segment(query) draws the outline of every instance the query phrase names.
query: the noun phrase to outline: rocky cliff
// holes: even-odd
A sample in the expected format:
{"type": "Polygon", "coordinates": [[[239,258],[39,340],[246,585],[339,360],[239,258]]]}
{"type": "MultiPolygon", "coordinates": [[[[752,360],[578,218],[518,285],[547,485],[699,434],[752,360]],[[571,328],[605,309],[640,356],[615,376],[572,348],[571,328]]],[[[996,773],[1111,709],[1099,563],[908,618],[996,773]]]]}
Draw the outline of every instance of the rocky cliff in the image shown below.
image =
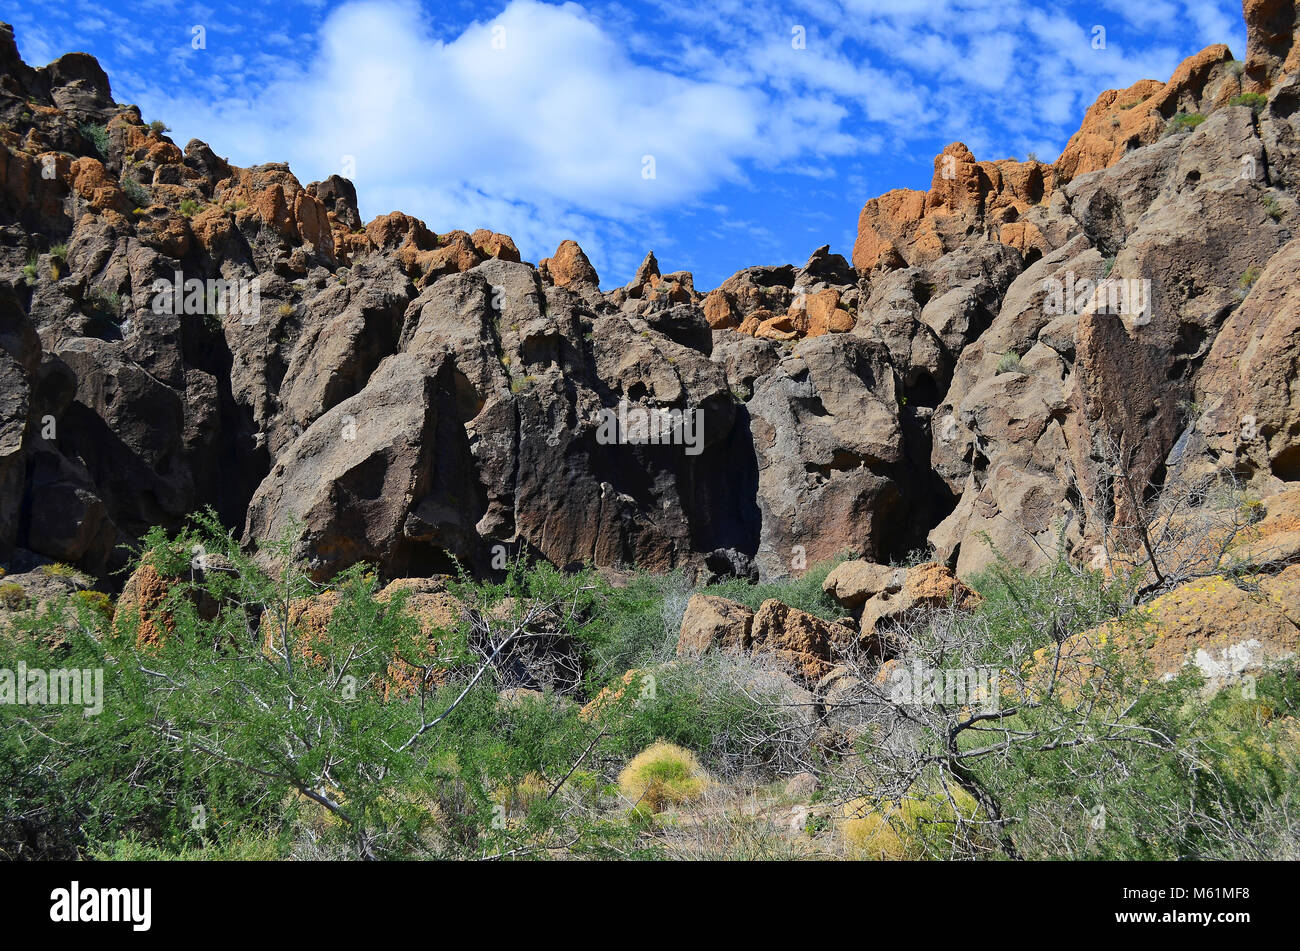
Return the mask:
{"type": "Polygon", "coordinates": [[[1246,0],[1249,45],[1243,62],[1218,45],[1187,59],[1167,83],[1148,80],[1100,96],[1056,163],[978,160],[959,142],[939,154],[929,191],[895,191],[865,203],[851,263],[821,247],[804,264],[748,268],[703,294],[687,272],[663,273],[650,253],[629,285],[607,291],[575,242],[532,266],[508,237],[485,230],[439,233],[400,211],[362,223],[352,183],[338,177],[302,185],[282,163],[237,169],[196,139],[182,148],[112,98],[109,80],[92,57],[73,52],[40,69],[21,62],[10,27],[0,27],[0,561],[18,566],[57,560],[108,577],[150,525],[172,526],[206,505],[252,546],[286,535],[319,577],[365,559],[391,578],[445,571],[453,558],[482,571],[521,549],[561,565],[685,567],[708,575],[781,576],[842,552],[882,561],[928,543],[963,576],[989,563],[992,546],[1027,567],[1052,557],[1062,543],[1077,558],[1124,513],[1106,452],[1119,445],[1137,483],[1155,490],[1175,472],[1231,471],[1267,495],[1300,477],[1300,301],[1297,297],[1300,67],[1294,2],[1246,0]],[[669,439],[653,440],[655,419],[674,420],[669,439]]]}

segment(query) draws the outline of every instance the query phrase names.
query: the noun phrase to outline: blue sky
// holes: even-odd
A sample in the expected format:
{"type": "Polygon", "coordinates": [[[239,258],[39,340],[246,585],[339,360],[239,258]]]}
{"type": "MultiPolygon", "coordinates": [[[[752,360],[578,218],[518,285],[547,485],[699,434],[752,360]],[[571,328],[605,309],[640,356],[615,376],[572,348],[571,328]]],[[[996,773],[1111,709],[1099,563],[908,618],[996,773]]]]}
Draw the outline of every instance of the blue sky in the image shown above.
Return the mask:
{"type": "Polygon", "coordinates": [[[1167,79],[1181,59],[1216,41],[1244,56],[1246,30],[1233,0],[1108,0],[1088,4],[1013,0],[823,0],[817,3],[715,0],[683,5],[655,2],[421,2],[417,0],[187,2],[170,0],[94,3],[6,3],[25,61],[40,66],[71,49],[92,52],[109,72],[117,101],[138,103],[146,120],[165,120],[179,145],[196,136],[238,165],[287,160],[303,183],[350,170],[365,219],[400,208],[440,231],[486,227],[513,235],[526,260],[545,258],[566,236],[576,239],[592,258],[607,289],[627,281],[647,249],[654,249],[664,270],[692,269],[698,288],[711,288],[745,265],[801,262],[821,243],[848,257],[862,202],[894,187],[927,187],[934,155],[949,141],[963,140],[979,158],[1055,158],[1098,92],[1146,78],[1167,79]]]}

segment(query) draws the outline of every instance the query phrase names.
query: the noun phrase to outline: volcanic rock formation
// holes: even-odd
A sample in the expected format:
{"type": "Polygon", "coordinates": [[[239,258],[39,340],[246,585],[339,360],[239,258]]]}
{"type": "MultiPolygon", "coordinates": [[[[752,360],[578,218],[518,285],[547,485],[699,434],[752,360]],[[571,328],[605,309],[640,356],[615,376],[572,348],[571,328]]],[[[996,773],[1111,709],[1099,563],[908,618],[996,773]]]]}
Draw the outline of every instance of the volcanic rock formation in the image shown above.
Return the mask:
{"type": "Polygon", "coordinates": [[[108,78],[91,56],[73,52],[40,69],[20,61],[11,27],[0,27],[0,561],[19,571],[54,560],[109,578],[150,525],[172,528],[206,505],[253,547],[284,535],[319,578],[364,559],[389,578],[436,574],[458,561],[483,571],[521,548],[559,565],[684,567],[704,576],[781,576],[841,553],[882,562],[927,544],[963,577],[989,564],[995,550],[1029,568],[1065,551],[1078,558],[1124,509],[1103,457],[1116,444],[1142,486],[1186,472],[1228,468],[1267,495],[1300,478],[1300,301],[1297,297],[1300,75],[1294,2],[1246,0],[1246,61],[1215,45],[1186,60],[1171,79],[1102,93],[1056,163],[978,160],[959,142],[942,150],[928,191],[897,190],[865,204],[851,263],[821,247],[802,265],[748,267],[705,294],[685,271],[664,274],[650,253],[629,285],[604,292],[583,250],[570,240],[534,267],[508,237],[485,230],[438,232],[399,211],[362,223],[352,183],[336,176],[303,186],[283,163],[237,169],[197,139],[182,148],[112,97],[108,78]],[[638,439],[627,422],[640,412],[698,423],[699,444],[638,439]]]}

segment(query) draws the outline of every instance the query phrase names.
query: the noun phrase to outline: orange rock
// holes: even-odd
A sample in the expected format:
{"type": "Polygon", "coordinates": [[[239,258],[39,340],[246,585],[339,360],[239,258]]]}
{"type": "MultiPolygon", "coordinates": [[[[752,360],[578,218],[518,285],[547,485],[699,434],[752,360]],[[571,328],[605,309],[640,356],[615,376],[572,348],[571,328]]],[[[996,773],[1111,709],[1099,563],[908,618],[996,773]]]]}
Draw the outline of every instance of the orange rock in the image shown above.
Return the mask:
{"type": "Polygon", "coordinates": [[[203,208],[190,219],[189,228],[198,244],[210,255],[216,254],[222,246],[235,235],[235,225],[233,216],[217,205],[210,205],[203,208]]]}
{"type": "Polygon", "coordinates": [[[1032,223],[1015,221],[1002,225],[998,234],[998,240],[1002,243],[1014,248],[1023,255],[1027,255],[1031,250],[1035,250],[1042,254],[1046,254],[1050,249],[1045,237],[1039,228],[1032,223]]]}
{"type": "MultiPolygon", "coordinates": [[[[770,316],[762,320],[753,335],[757,337],[781,341],[792,340],[799,338],[798,325],[787,313],[782,315],[770,316]]],[[[756,318],[766,311],[759,311],[751,315],[751,319],[756,318]]]]}
{"type": "MultiPolygon", "coordinates": [[[[442,578],[426,579],[396,579],[374,596],[377,603],[387,603],[399,592],[405,592],[404,610],[418,622],[423,639],[409,656],[398,656],[389,665],[384,680],[378,687],[385,700],[417,692],[421,686],[438,686],[445,683],[449,671],[437,665],[441,647],[447,636],[457,630],[465,613],[464,605],[446,591],[442,578]]],[[[335,591],[328,591],[293,601],[288,609],[289,640],[296,658],[313,665],[326,663],[319,650],[342,598],[335,591]]],[[[263,652],[272,658],[283,648],[284,632],[280,629],[278,618],[268,611],[262,619],[263,652]]]]}
{"type": "Polygon", "coordinates": [[[902,645],[895,642],[892,632],[907,625],[931,610],[940,609],[973,610],[981,601],[980,596],[966,585],[945,565],[928,562],[904,570],[901,587],[896,587],[897,581],[893,578],[879,591],[864,601],[859,620],[859,626],[863,639],[882,652],[895,653],[902,645]]]}
{"type": "Polygon", "coordinates": [[[556,287],[585,286],[599,287],[599,279],[596,271],[579,245],[574,240],[566,239],[558,247],[554,256],[539,263],[539,268],[545,271],[556,287]]]}
{"type": "Polygon", "coordinates": [[[520,262],[520,254],[512,239],[507,235],[496,233],[486,229],[477,229],[471,236],[472,242],[475,247],[484,257],[516,262],[520,262]]]}
{"type": "Polygon", "coordinates": [[[136,625],[131,632],[138,647],[160,647],[175,628],[174,618],[162,606],[174,580],[165,577],[155,569],[150,559],[147,555],[127,580],[118,599],[115,617],[119,623],[132,622],[136,625]]]}
{"type": "Polygon", "coordinates": [[[113,210],[121,214],[129,213],[131,209],[128,201],[119,184],[109,176],[102,163],[97,159],[90,157],[80,157],[71,163],[69,170],[69,179],[72,189],[95,211],[113,210]]]}
{"type": "Polygon", "coordinates": [[[797,298],[791,305],[787,315],[792,321],[797,331],[804,336],[813,337],[829,333],[840,333],[852,330],[855,320],[847,310],[839,307],[840,297],[839,291],[833,288],[826,288],[819,292],[797,298]]]}
{"type": "Polygon", "coordinates": [[[833,656],[839,651],[852,647],[857,642],[857,632],[843,624],[833,624],[772,599],[763,602],[753,619],[751,641],[753,651],[773,654],[791,667],[810,684],[815,684],[833,669],[833,656]]]}
{"type": "Polygon", "coordinates": [[[296,225],[296,229],[302,241],[318,251],[324,252],[332,251],[333,241],[328,216],[322,203],[314,196],[302,189],[294,193],[292,214],[296,225]]]}
{"type": "MultiPolygon", "coordinates": [[[[1222,577],[1209,577],[1181,585],[1126,616],[1074,636],[1063,642],[1057,674],[1065,697],[1077,696],[1079,691],[1097,672],[1098,652],[1112,648],[1137,671],[1151,678],[1172,676],[1186,664],[1194,664],[1206,678],[1208,690],[1215,690],[1247,673],[1257,673],[1275,660],[1294,657],[1300,646],[1300,629],[1294,619],[1296,574],[1285,574],[1261,583],[1259,595],[1250,593],[1222,577]]],[[[1041,648],[1035,656],[1029,681],[1041,690],[1054,665],[1054,648],[1041,648]]]]}
{"type": "Polygon", "coordinates": [[[409,254],[405,247],[400,254],[405,264],[409,259],[421,275],[416,286],[423,287],[445,274],[465,272],[485,260],[467,232],[457,230],[438,237],[439,247],[431,251],[409,254]]]}
{"type": "Polygon", "coordinates": [[[307,244],[319,254],[333,255],[334,241],[328,216],[321,201],[304,188],[284,163],[271,163],[244,169],[232,169],[232,176],[219,183],[213,194],[213,201],[222,206],[236,205],[235,217],[238,224],[254,221],[274,231],[288,242],[307,244]]]}
{"type": "MultiPolygon", "coordinates": [[[[1167,83],[1144,79],[1125,90],[1109,90],[1099,95],[1056,163],[1049,166],[1033,161],[977,161],[963,143],[951,143],[936,157],[934,174],[928,192],[900,188],[868,201],[860,212],[852,263],[859,270],[928,264],[966,239],[973,228],[1023,251],[1046,249],[1038,228],[1018,222],[1023,213],[1048,198],[1054,189],[1084,173],[1109,167],[1130,149],[1156,141],[1163,133],[1169,119],[1178,112],[1204,112],[1225,104],[1242,90],[1241,82],[1227,65],[1232,56],[1222,44],[1209,47],[1184,61],[1167,83]]],[[[1251,32],[1259,77],[1275,77],[1298,57],[1291,33],[1281,29],[1266,43],[1262,27],[1251,32]]],[[[1256,19],[1267,20],[1269,0],[1252,0],[1261,9],[1256,19]]]]}
{"type": "Polygon", "coordinates": [[[581,709],[579,716],[584,720],[597,720],[626,696],[629,689],[638,689],[642,678],[642,672],[637,669],[629,669],[622,677],[618,685],[614,688],[606,687],[602,688],[596,696],[581,709]]]}
{"type": "Polygon", "coordinates": [[[746,606],[725,598],[695,593],[688,602],[681,626],[676,652],[680,656],[701,654],[714,647],[743,650],[749,647],[754,612],[746,606]]]}
{"type": "Polygon", "coordinates": [[[437,666],[446,638],[457,631],[466,613],[464,604],[446,591],[443,579],[396,579],[376,595],[376,601],[386,603],[399,592],[405,592],[404,610],[417,619],[424,639],[415,656],[397,658],[389,665],[383,689],[383,698],[388,699],[418,692],[421,687],[440,686],[446,682],[449,672],[446,668],[437,666]]]}
{"type": "Polygon", "coordinates": [[[965,240],[972,228],[990,230],[997,224],[1012,221],[1030,207],[1041,202],[1051,191],[1054,179],[1052,168],[1035,161],[1019,162],[1012,160],[979,163],[964,143],[956,142],[946,147],[936,158],[929,191],[897,190],[866,203],[859,218],[858,234],[853,253],[853,265],[861,270],[882,266],[889,268],[928,263],[965,240]]]}
{"type": "Polygon", "coordinates": [[[703,313],[711,328],[716,330],[736,327],[739,323],[733,304],[728,294],[723,290],[719,288],[711,291],[705,296],[703,303],[703,313]]]}
{"type": "Polygon", "coordinates": [[[1243,0],[1243,12],[1247,27],[1248,40],[1244,71],[1251,92],[1266,92],[1282,74],[1300,72],[1300,43],[1295,42],[1300,25],[1292,0],[1243,0]]]}
{"type": "Polygon", "coordinates": [[[1214,104],[1226,104],[1228,99],[1242,91],[1240,83],[1225,65],[1232,59],[1228,47],[1218,44],[1207,48],[1183,61],[1167,83],[1144,79],[1125,90],[1106,90],[1087,111],[1079,130],[1071,138],[1055,165],[1056,184],[1063,184],[1082,174],[1109,167],[1131,149],[1154,142],[1162,135],[1168,121],[1178,111],[1205,112],[1214,104]]]}
{"type": "Polygon", "coordinates": [[[365,237],[373,247],[383,250],[395,249],[410,244],[418,250],[427,250],[437,247],[437,238],[425,225],[423,221],[396,210],[390,214],[378,216],[365,226],[365,237]]]}
{"type": "Polygon", "coordinates": [[[136,217],[136,236],[145,244],[170,257],[179,258],[188,253],[192,242],[192,234],[189,222],[184,216],[173,212],[161,205],[154,205],[148,215],[136,217]]]}

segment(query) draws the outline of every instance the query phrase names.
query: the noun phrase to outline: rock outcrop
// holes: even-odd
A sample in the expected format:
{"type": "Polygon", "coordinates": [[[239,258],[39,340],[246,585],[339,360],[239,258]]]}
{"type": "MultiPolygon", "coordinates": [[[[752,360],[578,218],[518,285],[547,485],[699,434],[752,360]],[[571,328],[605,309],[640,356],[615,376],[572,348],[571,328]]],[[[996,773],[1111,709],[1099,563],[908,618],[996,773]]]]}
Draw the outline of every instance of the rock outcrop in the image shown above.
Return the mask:
{"type": "MultiPolygon", "coordinates": [[[[113,98],[108,78],[90,56],[72,53],[41,69],[21,63],[11,29],[0,31],[0,561],[15,570],[66,561],[111,585],[133,542],[155,524],[171,529],[207,505],[252,548],[285,535],[318,579],[365,560],[386,579],[447,572],[454,561],[483,572],[520,550],[563,566],[682,568],[700,578],[785,576],[832,556],[886,562],[929,544],[942,568],[964,579],[1001,556],[1030,569],[1060,556],[1085,559],[1102,536],[1133,517],[1115,484],[1107,447],[1119,446],[1134,481],[1154,492],[1180,475],[1231,471],[1269,504],[1300,478],[1300,399],[1295,392],[1300,154],[1300,91],[1294,2],[1247,0],[1245,62],[1216,45],[1186,60],[1172,77],[1101,94],[1056,163],[979,160],[958,142],[938,155],[928,191],[891,191],[863,207],[852,264],[822,246],[803,264],[747,267],[706,294],[687,271],[664,271],[650,252],[629,284],[608,291],[575,241],[534,266],[499,232],[437,229],[399,210],[364,222],[352,183],[338,176],[303,184],[280,162],[238,169],[197,139],[182,146],[113,98]]],[[[760,643],[804,657],[804,679],[823,674],[825,630],[788,645],[763,616],[745,635],[700,621],[682,650],[760,643]]],[[[835,590],[870,636],[908,586],[862,566],[837,572],[835,590]]],[[[949,598],[959,581],[932,578],[949,598]]]]}

